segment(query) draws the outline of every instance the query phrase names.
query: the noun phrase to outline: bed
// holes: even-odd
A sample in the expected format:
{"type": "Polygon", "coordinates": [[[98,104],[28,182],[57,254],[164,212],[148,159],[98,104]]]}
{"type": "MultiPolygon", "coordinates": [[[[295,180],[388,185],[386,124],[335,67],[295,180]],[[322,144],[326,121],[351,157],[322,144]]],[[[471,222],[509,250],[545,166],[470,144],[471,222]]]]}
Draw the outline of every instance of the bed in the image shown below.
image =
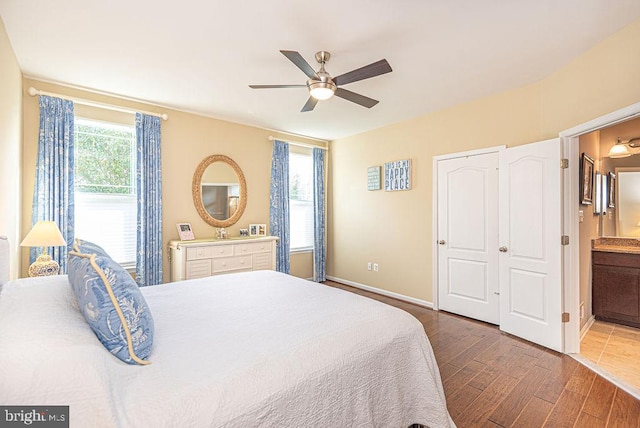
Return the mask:
{"type": "Polygon", "coordinates": [[[105,350],[83,318],[66,275],[10,281],[0,289],[0,405],[69,405],[71,427],[312,427],[408,427],[415,423],[433,427],[454,426],[448,414],[437,364],[421,324],[408,313],[370,299],[272,271],[261,271],[232,274],[165,284],[141,289],[155,321],[155,336],[148,366],[125,364],[105,350]]]}

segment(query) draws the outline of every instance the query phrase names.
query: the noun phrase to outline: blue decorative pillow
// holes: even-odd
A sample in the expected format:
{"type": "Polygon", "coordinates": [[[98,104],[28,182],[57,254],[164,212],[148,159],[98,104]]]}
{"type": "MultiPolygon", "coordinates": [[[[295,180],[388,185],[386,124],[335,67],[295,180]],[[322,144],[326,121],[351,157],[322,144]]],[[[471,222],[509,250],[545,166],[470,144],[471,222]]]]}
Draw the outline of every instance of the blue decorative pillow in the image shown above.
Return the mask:
{"type": "Polygon", "coordinates": [[[103,248],[96,244],[92,242],[76,238],[74,243],[73,250],[78,253],[89,254],[94,254],[109,257],[107,253],[103,248]]]}
{"type": "Polygon", "coordinates": [[[137,285],[128,272],[106,255],[80,253],[73,251],[69,253],[68,272],[69,281],[79,304],[80,309],[88,323],[105,348],[121,360],[129,364],[150,364],[146,361],[151,351],[154,332],[154,325],[152,316],[144,298],[137,285]]]}

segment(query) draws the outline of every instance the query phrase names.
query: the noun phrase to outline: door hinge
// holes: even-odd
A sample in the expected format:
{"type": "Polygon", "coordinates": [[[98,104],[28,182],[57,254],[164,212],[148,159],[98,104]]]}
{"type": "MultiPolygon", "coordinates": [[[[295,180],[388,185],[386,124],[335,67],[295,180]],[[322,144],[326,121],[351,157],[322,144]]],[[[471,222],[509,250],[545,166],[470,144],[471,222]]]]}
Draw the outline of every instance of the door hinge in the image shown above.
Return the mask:
{"type": "Polygon", "coordinates": [[[567,235],[562,235],[561,238],[561,245],[569,245],[569,236],[567,235]]]}
{"type": "Polygon", "coordinates": [[[564,169],[568,168],[569,164],[569,160],[565,158],[566,159],[560,159],[560,166],[563,170],[564,169]]]}
{"type": "Polygon", "coordinates": [[[570,314],[566,312],[565,312],[563,313],[562,314],[562,323],[568,323],[570,320],[570,314]]]}

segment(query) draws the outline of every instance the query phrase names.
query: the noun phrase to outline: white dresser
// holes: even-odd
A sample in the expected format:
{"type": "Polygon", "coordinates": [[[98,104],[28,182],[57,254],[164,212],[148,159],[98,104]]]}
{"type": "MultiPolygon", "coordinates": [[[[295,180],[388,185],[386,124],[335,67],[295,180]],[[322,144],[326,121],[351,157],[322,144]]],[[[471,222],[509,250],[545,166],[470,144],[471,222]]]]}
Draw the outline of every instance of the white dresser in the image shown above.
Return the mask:
{"type": "Polygon", "coordinates": [[[169,246],[171,270],[171,281],[175,281],[198,278],[228,273],[258,270],[275,270],[276,245],[277,237],[267,236],[266,237],[234,238],[222,240],[210,239],[204,239],[189,241],[170,241],[169,246]]]}

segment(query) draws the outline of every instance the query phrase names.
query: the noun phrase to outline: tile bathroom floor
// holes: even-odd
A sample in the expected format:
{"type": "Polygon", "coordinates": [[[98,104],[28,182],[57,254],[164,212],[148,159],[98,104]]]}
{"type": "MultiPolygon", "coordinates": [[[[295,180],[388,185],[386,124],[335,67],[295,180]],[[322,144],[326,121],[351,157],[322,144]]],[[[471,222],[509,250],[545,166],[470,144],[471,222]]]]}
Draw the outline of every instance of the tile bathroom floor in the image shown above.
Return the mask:
{"type": "Polygon", "coordinates": [[[595,321],[581,342],[580,355],[596,364],[622,381],[640,390],[640,329],[601,321],[595,321]]]}

